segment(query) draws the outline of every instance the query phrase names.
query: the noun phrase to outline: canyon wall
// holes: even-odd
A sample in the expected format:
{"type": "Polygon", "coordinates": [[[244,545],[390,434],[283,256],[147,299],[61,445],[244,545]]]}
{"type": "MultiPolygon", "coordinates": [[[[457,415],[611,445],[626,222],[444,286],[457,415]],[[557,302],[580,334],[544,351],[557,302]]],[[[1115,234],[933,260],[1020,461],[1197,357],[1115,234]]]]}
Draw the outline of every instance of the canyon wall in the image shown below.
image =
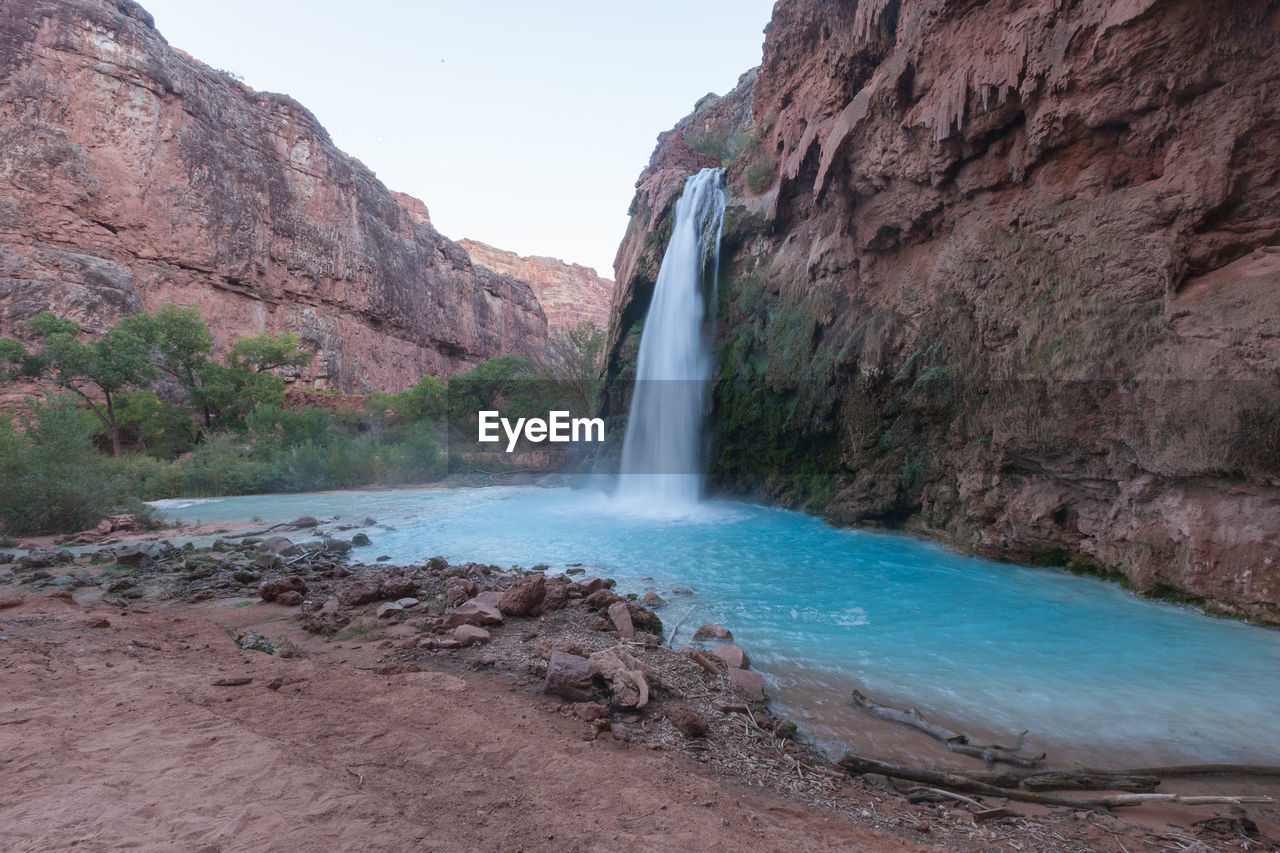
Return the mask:
{"type": "Polygon", "coordinates": [[[296,331],[318,356],[299,378],[307,385],[348,391],[399,390],[426,373],[445,375],[499,353],[539,353],[546,347],[547,319],[527,283],[474,265],[466,251],[434,230],[422,201],[388,191],[366,167],[338,150],[313,115],[290,98],[256,91],[170,47],[155,29],[150,15],[130,0],[6,0],[0,10],[0,334],[22,334],[22,320],[44,309],[71,317],[93,332],[124,314],[170,302],[199,306],[223,351],[238,337],[259,332],[296,331]]]}
{"type": "Polygon", "coordinates": [[[607,326],[614,281],[600,277],[594,270],[578,264],[570,264],[553,258],[537,256],[525,257],[472,240],[464,239],[458,242],[469,254],[476,265],[528,282],[547,316],[549,330],[553,332],[570,330],[585,322],[602,328],[607,326]]]}
{"type": "Polygon", "coordinates": [[[1280,8],[1267,2],[931,0],[781,0],[767,30],[762,65],[725,97],[707,96],[659,145],[637,185],[630,228],[618,254],[608,367],[611,380],[632,375],[638,338],[682,179],[703,166],[726,165],[731,183],[719,293],[712,476],[721,488],[820,511],[833,522],[905,528],[983,555],[1107,575],[1153,595],[1200,602],[1215,610],[1280,622],[1280,8]]]}

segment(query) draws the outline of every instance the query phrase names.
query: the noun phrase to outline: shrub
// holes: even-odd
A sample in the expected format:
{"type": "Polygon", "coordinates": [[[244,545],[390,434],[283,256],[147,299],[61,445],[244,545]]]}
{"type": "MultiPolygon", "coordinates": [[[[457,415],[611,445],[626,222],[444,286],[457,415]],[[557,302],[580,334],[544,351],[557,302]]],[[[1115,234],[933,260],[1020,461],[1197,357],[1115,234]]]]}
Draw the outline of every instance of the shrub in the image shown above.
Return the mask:
{"type": "Polygon", "coordinates": [[[0,492],[0,526],[8,535],[35,535],[87,529],[115,511],[130,511],[146,516],[150,513],[131,493],[128,482],[108,459],[99,454],[92,443],[96,425],[71,395],[50,395],[42,401],[30,401],[30,411],[16,426],[11,419],[0,419],[0,480],[8,486],[0,492]]]}

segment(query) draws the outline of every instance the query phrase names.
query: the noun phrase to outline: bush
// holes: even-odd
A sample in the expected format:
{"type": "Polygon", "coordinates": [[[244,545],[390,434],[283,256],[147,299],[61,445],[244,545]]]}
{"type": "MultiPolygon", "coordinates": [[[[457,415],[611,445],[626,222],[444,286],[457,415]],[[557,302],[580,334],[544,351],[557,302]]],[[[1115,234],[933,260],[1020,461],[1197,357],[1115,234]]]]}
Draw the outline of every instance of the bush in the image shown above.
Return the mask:
{"type": "Polygon", "coordinates": [[[0,480],[8,486],[0,492],[0,525],[7,535],[36,535],[88,529],[113,512],[126,511],[149,516],[149,510],[136,499],[127,478],[108,459],[97,452],[93,440],[96,426],[72,395],[48,396],[42,401],[30,401],[30,412],[15,425],[11,419],[0,419],[0,480]]]}

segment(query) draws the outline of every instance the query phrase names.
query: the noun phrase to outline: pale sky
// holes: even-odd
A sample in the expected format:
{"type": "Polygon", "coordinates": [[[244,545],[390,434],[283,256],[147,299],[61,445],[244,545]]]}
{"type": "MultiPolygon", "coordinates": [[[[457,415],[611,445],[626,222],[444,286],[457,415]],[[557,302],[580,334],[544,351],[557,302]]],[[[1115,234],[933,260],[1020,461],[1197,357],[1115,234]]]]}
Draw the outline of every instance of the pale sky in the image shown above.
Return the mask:
{"type": "Polygon", "coordinates": [[[706,92],[726,93],[741,74],[758,63],[773,0],[648,0],[641,2],[558,0],[416,0],[316,0],[306,3],[277,0],[221,0],[216,4],[184,0],[141,0],[168,41],[209,65],[235,72],[256,89],[286,93],[314,112],[339,147],[369,166],[388,187],[423,199],[438,230],[454,239],[468,237],[525,255],[547,255],[591,266],[609,278],[636,180],[654,149],[657,133],[670,129],[706,92]]]}

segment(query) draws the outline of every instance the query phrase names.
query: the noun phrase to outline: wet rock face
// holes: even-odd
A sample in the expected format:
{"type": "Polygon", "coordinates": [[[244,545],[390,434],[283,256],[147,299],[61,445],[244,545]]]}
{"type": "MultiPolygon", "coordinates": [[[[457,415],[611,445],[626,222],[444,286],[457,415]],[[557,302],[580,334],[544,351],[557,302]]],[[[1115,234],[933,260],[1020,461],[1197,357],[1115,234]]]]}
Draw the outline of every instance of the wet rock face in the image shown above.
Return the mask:
{"type": "Polygon", "coordinates": [[[142,9],[129,2],[11,0],[0,18],[0,322],[0,334],[12,334],[33,314],[50,309],[96,331],[122,315],[170,302],[199,307],[223,351],[238,337],[259,332],[295,331],[318,355],[298,378],[345,391],[398,390],[428,373],[444,375],[495,354],[540,352],[545,346],[547,320],[527,283],[474,266],[464,250],[435,231],[421,201],[389,192],[366,167],[338,150],[311,113],[286,96],[258,92],[168,46],[142,9]]]}
{"type": "Polygon", "coordinates": [[[762,66],[726,96],[707,98],[660,143],[637,185],[630,228],[617,256],[618,286],[611,315],[609,376],[627,379],[670,222],[670,208],[686,175],[716,162],[707,135],[732,157],[721,269],[713,473],[722,487],[821,510],[834,521],[910,528],[986,555],[1123,575],[1141,591],[1200,599],[1229,612],[1280,619],[1280,435],[1270,426],[1280,419],[1280,340],[1270,332],[1280,318],[1280,9],[1251,3],[972,3],[892,0],[848,4],[783,0],[767,31],[762,66]]]}

